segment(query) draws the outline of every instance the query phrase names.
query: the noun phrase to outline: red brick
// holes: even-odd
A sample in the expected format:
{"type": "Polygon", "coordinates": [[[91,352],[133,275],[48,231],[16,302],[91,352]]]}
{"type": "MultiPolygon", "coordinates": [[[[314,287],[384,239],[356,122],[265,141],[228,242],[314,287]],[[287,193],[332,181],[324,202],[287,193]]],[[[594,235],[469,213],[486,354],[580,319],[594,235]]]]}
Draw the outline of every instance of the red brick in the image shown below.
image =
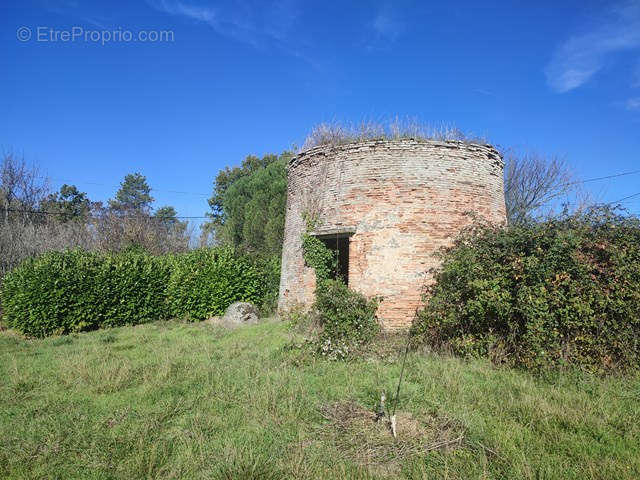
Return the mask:
{"type": "Polygon", "coordinates": [[[314,299],[315,280],[314,271],[303,263],[301,238],[306,228],[303,216],[307,211],[318,218],[317,232],[356,227],[350,241],[349,286],[366,295],[384,297],[377,314],[386,329],[405,328],[411,324],[425,286],[431,279],[427,271],[439,263],[434,255],[441,247],[449,245],[456,234],[471,221],[466,212],[472,211],[492,222],[504,222],[503,162],[499,154],[492,146],[459,142],[405,140],[371,141],[334,147],[320,146],[302,153],[291,160],[288,169],[288,189],[279,308],[285,310],[299,304],[310,306],[314,299]]]}

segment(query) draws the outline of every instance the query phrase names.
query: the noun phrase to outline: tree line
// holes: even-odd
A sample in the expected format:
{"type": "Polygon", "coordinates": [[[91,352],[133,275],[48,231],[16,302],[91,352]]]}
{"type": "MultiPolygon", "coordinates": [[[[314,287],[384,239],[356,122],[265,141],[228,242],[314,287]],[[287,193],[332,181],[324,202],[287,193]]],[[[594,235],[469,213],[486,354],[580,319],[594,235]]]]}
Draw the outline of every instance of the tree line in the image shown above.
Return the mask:
{"type": "MultiPolygon", "coordinates": [[[[46,251],[77,247],[90,250],[117,251],[137,247],[156,254],[189,250],[191,233],[186,222],[178,220],[175,208],[169,205],[153,209],[154,198],[145,176],[136,172],[125,176],[114,196],[106,202],[94,201],[74,185],[63,184],[58,191],[51,192],[47,180],[36,167],[28,165],[24,159],[9,151],[0,160],[0,275],[24,259],[46,251]]],[[[249,155],[237,166],[223,168],[215,177],[207,215],[210,219],[201,226],[199,245],[223,245],[235,248],[244,253],[279,262],[283,239],[287,184],[286,165],[295,154],[287,151],[280,154],[268,154],[261,157],[249,155]]],[[[577,191],[574,177],[564,160],[558,157],[508,151],[504,155],[505,162],[504,179],[507,217],[510,224],[523,224],[551,214],[560,199],[577,191]]],[[[582,201],[578,208],[584,207],[588,202],[582,201]]]]}
{"type": "Polygon", "coordinates": [[[58,191],[51,192],[48,179],[42,175],[37,167],[28,164],[24,158],[8,151],[0,159],[0,277],[23,260],[47,251],[80,248],[93,251],[115,252],[133,248],[140,248],[156,254],[188,250],[190,235],[187,223],[179,220],[174,206],[163,206],[154,210],[152,206],[154,199],[145,176],[139,173],[132,173],[125,176],[113,198],[106,203],[92,200],[74,185],[63,184],[58,191]]]}

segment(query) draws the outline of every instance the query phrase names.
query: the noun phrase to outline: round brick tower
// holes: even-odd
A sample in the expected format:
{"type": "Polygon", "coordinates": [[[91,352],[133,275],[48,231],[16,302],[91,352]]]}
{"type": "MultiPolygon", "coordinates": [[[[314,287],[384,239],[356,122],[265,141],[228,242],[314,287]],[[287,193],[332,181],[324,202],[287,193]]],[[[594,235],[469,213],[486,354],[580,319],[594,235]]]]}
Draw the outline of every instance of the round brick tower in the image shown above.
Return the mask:
{"type": "Polygon", "coordinates": [[[503,161],[496,149],[489,145],[451,141],[402,140],[375,140],[336,146],[319,146],[299,154],[290,161],[288,168],[288,190],[278,310],[285,311],[296,305],[310,306],[314,301],[315,273],[303,260],[302,237],[307,228],[305,220],[307,214],[316,220],[313,235],[317,235],[330,248],[337,251],[339,273],[351,288],[368,296],[383,296],[377,314],[385,329],[407,328],[411,324],[416,309],[421,303],[422,288],[429,279],[426,272],[438,264],[434,254],[440,247],[449,245],[460,229],[471,221],[466,212],[472,211],[490,221],[500,223],[506,221],[503,185],[503,161]]]}

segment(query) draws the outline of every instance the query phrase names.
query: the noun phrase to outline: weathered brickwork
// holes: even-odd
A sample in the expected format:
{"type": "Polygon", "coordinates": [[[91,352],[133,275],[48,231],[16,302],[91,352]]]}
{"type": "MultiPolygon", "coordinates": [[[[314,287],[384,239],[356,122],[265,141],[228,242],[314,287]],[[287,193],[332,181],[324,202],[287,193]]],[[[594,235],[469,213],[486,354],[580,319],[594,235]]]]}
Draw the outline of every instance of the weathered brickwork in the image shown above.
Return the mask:
{"type": "Polygon", "coordinates": [[[493,222],[504,222],[503,161],[493,146],[458,142],[407,140],[371,141],[334,147],[320,146],[300,154],[290,161],[288,173],[288,190],[279,303],[279,310],[286,310],[297,304],[309,306],[313,303],[315,284],[314,271],[303,263],[301,238],[306,228],[304,217],[307,212],[318,219],[316,232],[352,231],[349,247],[349,286],[366,295],[384,297],[377,313],[384,327],[390,329],[409,327],[421,300],[422,289],[430,280],[427,271],[438,264],[434,254],[440,247],[448,245],[463,226],[471,221],[466,212],[471,211],[493,222]]]}

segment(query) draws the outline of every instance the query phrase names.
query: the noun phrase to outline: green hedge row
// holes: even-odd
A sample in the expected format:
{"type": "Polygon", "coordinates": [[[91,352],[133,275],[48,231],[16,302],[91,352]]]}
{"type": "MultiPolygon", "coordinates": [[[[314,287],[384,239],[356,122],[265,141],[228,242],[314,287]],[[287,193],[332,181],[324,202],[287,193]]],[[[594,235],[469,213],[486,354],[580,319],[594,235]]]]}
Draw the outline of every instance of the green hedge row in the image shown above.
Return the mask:
{"type": "Polygon", "coordinates": [[[209,317],[222,315],[228,306],[235,301],[245,301],[259,304],[265,292],[262,273],[249,258],[235,255],[232,249],[199,249],[175,257],[172,262],[172,273],[168,283],[167,296],[169,310],[172,317],[184,317],[195,320],[201,320],[209,317]]]}
{"type": "Polygon", "coordinates": [[[599,208],[580,215],[568,216],[539,223],[505,228],[477,226],[465,232],[443,256],[443,262],[435,277],[436,282],[428,292],[426,305],[413,328],[414,333],[423,343],[464,355],[487,356],[496,362],[536,369],[543,367],[572,365],[591,370],[638,368],[640,360],[640,220],[620,215],[608,208],[599,208]]]}
{"type": "Polygon", "coordinates": [[[40,337],[121,325],[132,325],[154,320],[175,317],[199,320],[222,314],[228,305],[236,301],[248,301],[260,305],[270,289],[270,272],[264,272],[260,265],[241,255],[236,255],[231,249],[215,248],[197,250],[183,254],[160,257],[134,251],[112,254],[100,254],[77,250],[64,252],[51,252],[25,262],[4,277],[1,295],[4,322],[9,326],[29,336],[40,337]]]}

